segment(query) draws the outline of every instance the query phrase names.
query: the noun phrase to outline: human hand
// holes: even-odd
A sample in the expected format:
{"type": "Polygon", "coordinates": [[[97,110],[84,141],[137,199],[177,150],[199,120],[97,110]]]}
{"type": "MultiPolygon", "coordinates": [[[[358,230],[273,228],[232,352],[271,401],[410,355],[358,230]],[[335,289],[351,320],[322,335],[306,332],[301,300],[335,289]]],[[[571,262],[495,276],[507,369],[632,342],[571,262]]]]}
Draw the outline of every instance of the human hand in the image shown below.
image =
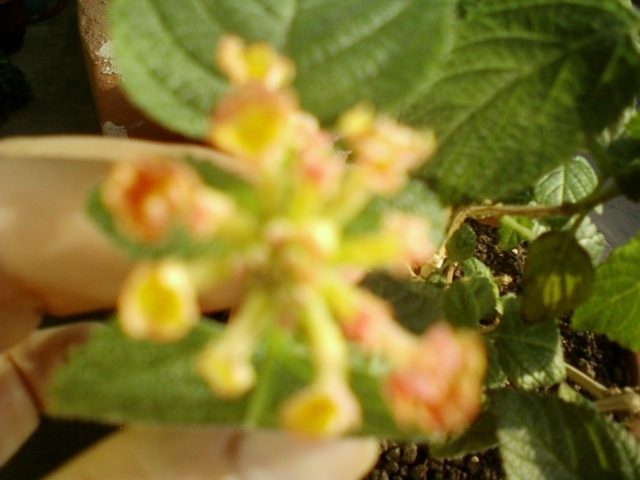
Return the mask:
{"type": "MultiPolygon", "coordinates": [[[[76,142],[71,150],[63,144],[56,146],[29,139],[31,150],[10,141],[0,141],[0,333],[0,464],[12,455],[36,427],[40,413],[46,413],[46,387],[54,369],[62,363],[69,348],[85,339],[95,325],[79,324],[47,330],[34,331],[43,313],[65,315],[113,307],[120,284],[130,270],[130,261],[106,241],[84,214],[85,199],[92,187],[106,175],[112,161],[121,158],[123,148],[154,148],[151,144],[141,142],[95,141],[103,149],[98,152],[76,142]],[[87,151],[93,152],[94,161],[79,160],[87,151]]],[[[223,428],[129,427],[109,437],[53,474],[52,479],[191,478],[291,479],[308,478],[356,479],[365,473],[375,459],[377,448],[374,440],[307,441],[275,432],[245,432],[223,428]]],[[[201,300],[206,309],[222,308],[234,302],[233,280],[221,291],[212,292],[201,300]]]]}

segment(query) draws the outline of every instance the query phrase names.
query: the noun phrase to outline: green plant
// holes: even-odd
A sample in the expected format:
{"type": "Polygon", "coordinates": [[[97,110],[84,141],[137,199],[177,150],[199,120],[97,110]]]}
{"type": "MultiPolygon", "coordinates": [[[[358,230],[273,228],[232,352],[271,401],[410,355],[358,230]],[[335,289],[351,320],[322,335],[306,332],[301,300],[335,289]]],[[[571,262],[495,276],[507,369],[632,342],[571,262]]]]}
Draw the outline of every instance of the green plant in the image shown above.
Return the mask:
{"type": "MultiPolygon", "coordinates": [[[[640,284],[640,237],[619,248],[601,263],[602,239],[587,216],[603,202],[621,194],[638,201],[640,127],[632,107],[640,84],[639,15],[630,2],[619,0],[377,0],[249,2],[195,0],[178,8],[164,0],[113,1],[109,12],[115,55],[131,99],[162,124],[196,140],[210,141],[239,160],[232,171],[194,157],[159,168],[126,162],[115,178],[145,178],[144,187],[166,200],[162,212],[181,220],[174,230],[162,222],[137,230],[135,207],[130,218],[119,182],[109,181],[90,201],[90,213],[111,237],[134,256],[151,258],[125,288],[123,307],[149,311],[148,299],[161,300],[159,330],[145,331],[121,310],[121,324],[129,335],[177,343],[161,344],[127,338],[117,326],[96,335],[58,375],[52,393],[53,413],[117,421],[242,424],[328,434],[354,433],[430,440],[441,455],[454,456],[498,445],[508,478],[639,478],[640,458],[636,442],[623,428],[602,416],[597,409],[618,399],[615,394],[590,383],[596,402],[577,397],[564,383],[567,374],[585,384],[578,371],[564,364],[555,317],[573,309],[573,326],[605,333],[630,349],[640,348],[637,295],[640,284]],[[349,110],[364,100],[388,117],[434,129],[438,149],[423,165],[410,155],[399,173],[412,166],[412,179],[391,187],[383,180],[373,192],[355,180],[365,151],[357,137],[378,125],[367,110],[349,110]],[[276,265],[279,270],[259,270],[262,288],[256,287],[248,261],[249,287],[263,292],[245,302],[228,328],[201,325],[182,332],[195,293],[187,287],[200,270],[183,269],[185,261],[221,281],[233,272],[236,248],[262,265],[276,265]],[[429,411],[437,421],[413,404],[389,403],[382,388],[400,353],[380,357],[382,338],[420,351],[411,361],[451,355],[466,366],[451,370],[423,367],[420,387],[438,383],[449,395],[429,411]],[[296,183],[297,162],[310,144],[325,166],[340,162],[322,130],[312,124],[300,145],[280,141],[280,126],[305,110],[327,127],[337,124],[355,157],[354,165],[338,175],[340,190],[329,194],[319,184],[296,183]],[[476,237],[463,223],[466,218],[498,218],[504,248],[530,241],[522,295],[502,295],[487,267],[471,257],[476,237]],[[269,44],[296,63],[295,87],[301,107],[281,89],[291,80],[287,64],[274,60],[264,45],[245,58],[238,44],[230,62],[214,60],[213,49],[228,33],[269,44]],[[330,272],[336,258],[364,266],[397,269],[393,258],[420,263],[409,279],[374,271],[358,286],[330,272]],[[232,75],[244,63],[257,68],[261,87],[248,96],[264,122],[233,117],[242,102],[223,108],[243,81],[232,75]],[[418,244],[398,242],[384,223],[391,211],[430,222],[430,237],[417,233],[418,244]],[[365,348],[345,350],[331,317],[352,309],[351,300],[375,320],[354,334],[348,321],[340,323],[351,339],[365,348]],[[487,362],[482,410],[467,430],[460,432],[474,411],[474,380],[487,362]],[[413,337],[383,322],[385,307],[362,287],[390,302],[397,320],[419,336],[413,337]],[[225,128],[242,124],[255,134],[257,125],[274,127],[263,137],[234,138],[225,128]],[[293,224],[262,224],[285,204],[293,224]],[[281,324],[288,307],[308,338],[281,324]],[[342,383],[346,371],[363,413],[359,423],[352,398],[342,383]],[[477,334],[452,334],[452,327],[480,332],[487,356],[477,355],[477,334]],[[278,72],[276,86],[268,85],[261,69],[266,63],[278,72]],[[191,216],[193,209],[213,221],[203,233],[191,216]],[[232,338],[203,360],[210,339],[232,338]],[[292,407],[287,402],[309,383],[323,390],[304,390],[303,400],[292,407]],[[308,420],[308,407],[328,421],[320,426],[308,420]],[[438,244],[432,262],[424,263],[425,247],[438,244]],[[449,376],[474,370],[467,384],[449,376]],[[539,388],[561,384],[557,394],[540,394],[539,388]],[[299,283],[314,287],[288,295],[299,283]],[[383,333],[373,341],[366,335],[377,328],[383,333]],[[591,155],[599,171],[595,172],[583,155],[591,155]],[[218,373],[207,378],[205,363],[218,373]],[[269,245],[267,260],[258,246],[269,245]]],[[[411,155],[429,156],[431,137],[386,120],[395,137],[409,138],[411,155]]]]}

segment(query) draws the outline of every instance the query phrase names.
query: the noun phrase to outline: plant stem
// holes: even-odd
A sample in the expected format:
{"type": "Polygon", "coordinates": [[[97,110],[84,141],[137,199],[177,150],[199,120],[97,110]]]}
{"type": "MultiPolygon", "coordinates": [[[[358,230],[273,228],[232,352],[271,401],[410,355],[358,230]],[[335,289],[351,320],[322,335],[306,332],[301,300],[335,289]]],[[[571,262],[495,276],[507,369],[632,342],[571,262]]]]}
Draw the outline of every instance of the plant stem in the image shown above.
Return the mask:
{"type": "Polygon", "coordinates": [[[565,364],[567,377],[580,386],[597,400],[602,399],[610,395],[610,390],[578,369],[569,364],[565,364]]]}
{"type": "Polygon", "coordinates": [[[618,411],[627,412],[633,414],[640,414],[640,394],[629,389],[622,390],[616,389],[610,389],[591,378],[578,369],[566,363],[567,377],[586,390],[590,395],[594,397],[596,408],[602,413],[618,411]]]}
{"type": "Polygon", "coordinates": [[[532,240],[536,237],[532,230],[517,222],[513,217],[509,216],[505,216],[500,219],[504,224],[518,233],[524,237],[528,240],[532,240]]]}

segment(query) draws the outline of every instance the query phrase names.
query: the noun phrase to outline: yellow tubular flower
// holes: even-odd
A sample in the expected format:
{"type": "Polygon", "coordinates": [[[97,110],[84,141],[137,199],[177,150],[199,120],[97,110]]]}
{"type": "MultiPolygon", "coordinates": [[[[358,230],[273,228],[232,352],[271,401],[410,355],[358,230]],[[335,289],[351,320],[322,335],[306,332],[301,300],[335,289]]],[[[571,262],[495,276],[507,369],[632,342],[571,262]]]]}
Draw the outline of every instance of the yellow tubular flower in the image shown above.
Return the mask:
{"type": "Polygon", "coordinates": [[[252,362],[252,358],[256,344],[262,333],[266,324],[272,319],[270,301],[269,297],[260,291],[252,291],[242,303],[237,311],[231,318],[224,333],[217,339],[207,346],[198,359],[196,367],[199,373],[215,394],[222,398],[234,398],[242,395],[252,388],[256,380],[256,374],[252,362]]]}
{"type": "Polygon", "coordinates": [[[261,84],[269,90],[279,89],[290,84],[295,74],[295,67],[292,61],[281,55],[269,44],[262,42],[258,42],[247,45],[239,36],[225,35],[220,39],[216,55],[216,61],[219,67],[228,77],[233,85],[242,85],[253,82],[261,84]]]}
{"type": "Polygon", "coordinates": [[[330,379],[320,379],[311,385],[296,393],[285,401],[280,410],[280,417],[281,423],[285,429],[305,437],[336,437],[354,430],[360,425],[361,417],[359,402],[344,380],[337,378],[330,379]]]}
{"type": "Polygon", "coordinates": [[[235,91],[221,100],[213,113],[209,136],[213,145],[223,151],[248,161],[258,166],[267,166],[271,163],[281,160],[291,139],[292,129],[292,114],[298,109],[294,97],[286,92],[276,92],[270,91],[259,85],[250,85],[235,91]]]}
{"type": "Polygon", "coordinates": [[[160,342],[172,342],[183,338],[199,320],[199,310],[196,293],[185,265],[177,261],[168,259],[153,263],[141,264],[135,268],[123,286],[118,301],[119,318],[120,325],[124,332],[132,338],[153,340],[160,342]]]}

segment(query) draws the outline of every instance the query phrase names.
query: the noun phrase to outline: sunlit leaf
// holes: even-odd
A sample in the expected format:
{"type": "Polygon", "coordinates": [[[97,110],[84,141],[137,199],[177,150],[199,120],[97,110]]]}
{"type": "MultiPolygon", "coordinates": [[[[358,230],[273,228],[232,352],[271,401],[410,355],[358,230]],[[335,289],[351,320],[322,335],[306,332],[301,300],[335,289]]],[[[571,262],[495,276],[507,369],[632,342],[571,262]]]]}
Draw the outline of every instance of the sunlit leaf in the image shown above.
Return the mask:
{"type": "Polygon", "coordinates": [[[214,51],[221,35],[232,33],[251,41],[265,40],[295,61],[297,68],[295,86],[303,107],[328,122],[358,101],[369,100],[384,111],[396,111],[424,93],[442,56],[449,48],[455,11],[455,0],[350,0],[277,0],[193,0],[181,2],[179,7],[165,0],[113,0],[109,4],[110,35],[118,69],[122,72],[125,89],[135,103],[160,123],[187,136],[202,140],[206,134],[209,113],[215,102],[227,89],[227,82],[214,64],[214,51]]]}
{"type": "Polygon", "coordinates": [[[572,323],[574,327],[606,334],[610,338],[635,351],[640,351],[640,331],[638,327],[640,319],[640,256],[640,238],[635,238],[626,244],[612,251],[607,258],[596,270],[594,291],[590,299],[575,310],[572,319],[572,323]]]}
{"type": "Polygon", "coordinates": [[[579,150],[584,135],[597,134],[631,103],[640,85],[640,62],[635,43],[635,34],[639,21],[629,2],[594,0],[553,1],[547,0],[485,0],[461,23],[453,50],[441,74],[422,105],[406,114],[413,121],[422,121],[434,127],[439,139],[439,148],[435,157],[420,173],[449,203],[462,204],[485,199],[501,199],[522,190],[542,175],[573,156],[579,150]]]}
{"type": "Polygon", "coordinates": [[[586,300],[593,290],[594,274],[594,269],[590,258],[570,232],[547,232],[534,241],[529,247],[522,280],[523,300],[523,316],[529,322],[534,323],[553,318],[557,315],[568,311],[576,307],[586,300]]]}

